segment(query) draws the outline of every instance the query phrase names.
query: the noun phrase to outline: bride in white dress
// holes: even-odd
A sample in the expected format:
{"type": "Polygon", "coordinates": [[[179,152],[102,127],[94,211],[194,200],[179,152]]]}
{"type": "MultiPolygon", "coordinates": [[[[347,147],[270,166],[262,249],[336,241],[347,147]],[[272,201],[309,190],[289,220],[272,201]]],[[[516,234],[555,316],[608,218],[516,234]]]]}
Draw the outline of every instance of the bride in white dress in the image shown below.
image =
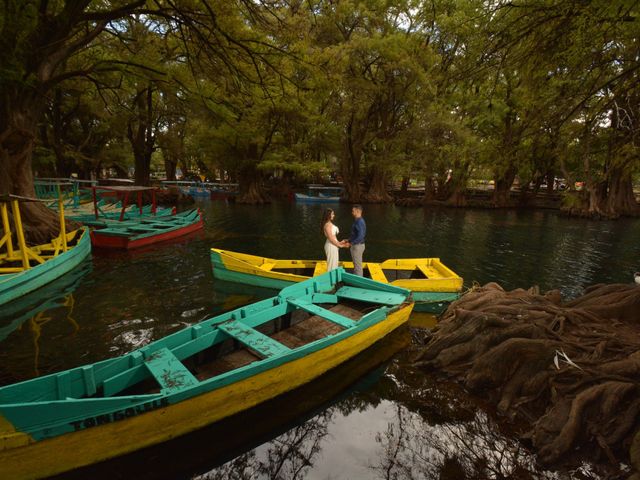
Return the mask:
{"type": "Polygon", "coordinates": [[[335,212],[331,209],[326,209],[323,215],[322,226],[322,230],[326,238],[324,247],[327,259],[327,271],[330,271],[338,267],[339,259],[339,248],[345,247],[345,241],[338,241],[337,236],[339,232],[339,228],[332,223],[335,217],[335,212]]]}

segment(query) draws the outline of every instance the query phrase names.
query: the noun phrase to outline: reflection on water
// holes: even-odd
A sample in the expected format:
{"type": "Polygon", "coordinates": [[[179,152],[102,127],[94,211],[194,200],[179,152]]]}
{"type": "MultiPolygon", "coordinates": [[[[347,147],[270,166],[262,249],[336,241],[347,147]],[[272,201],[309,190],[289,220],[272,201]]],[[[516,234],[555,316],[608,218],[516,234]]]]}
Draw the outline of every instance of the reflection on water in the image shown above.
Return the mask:
{"type": "Polygon", "coordinates": [[[262,478],[271,479],[297,479],[304,478],[314,464],[321,450],[321,446],[328,435],[328,425],[331,420],[331,411],[327,410],[301,425],[296,426],[284,434],[264,446],[263,451],[252,450],[237,457],[228,463],[205,474],[193,478],[199,480],[212,480],[243,479],[249,480],[262,478]]]}
{"type": "MultiPolygon", "coordinates": [[[[271,294],[257,289],[213,281],[208,249],[214,247],[279,258],[322,258],[324,241],[319,226],[323,205],[280,203],[260,207],[201,201],[206,227],[199,235],[141,251],[112,254],[97,251],[71,281],[74,301],[72,318],[81,327],[78,331],[68,318],[69,307],[65,306],[64,279],[51,285],[57,292],[44,288],[34,293],[27,305],[3,306],[0,312],[0,385],[23,380],[123,354],[198,321],[271,294]],[[37,372],[34,372],[34,332],[26,323],[38,327],[37,372]]],[[[399,354],[383,373],[343,398],[336,397],[347,387],[335,388],[346,375],[345,371],[309,394],[312,398],[287,396],[278,403],[270,403],[256,416],[246,415],[237,423],[229,422],[164,450],[133,454],[126,468],[105,467],[104,478],[184,478],[196,475],[217,475],[233,459],[244,456],[242,460],[259,479],[274,474],[313,478],[371,478],[382,473],[387,449],[398,450],[398,461],[429,454],[432,467],[415,468],[472,468],[458,458],[450,461],[446,449],[434,446],[436,441],[459,448],[454,435],[497,435],[496,445],[512,453],[512,460],[499,465],[491,458],[481,461],[497,471],[517,465],[529,468],[526,452],[518,452],[490,421],[478,414],[478,406],[466,398],[464,391],[450,392],[436,381],[425,382],[423,373],[413,371],[399,354]],[[311,401],[325,406],[309,417],[296,410],[311,401]],[[431,450],[419,450],[418,445],[430,442],[431,450]],[[470,424],[483,421],[487,431],[470,424]],[[182,459],[176,474],[175,458],[182,459]],[[415,446],[406,437],[415,435],[415,446]],[[313,428],[300,428],[313,421],[313,428]]],[[[368,227],[365,260],[410,257],[438,257],[465,279],[465,285],[497,281],[508,289],[538,285],[543,289],[560,288],[565,295],[578,295],[583,287],[598,282],[630,282],[634,271],[640,270],[640,220],[624,219],[613,223],[564,218],[548,211],[414,209],[372,204],[364,212],[368,227]]],[[[349,205],[336,205],[336,223],[345,236],[352,222],[349,205]]],[[[416,474],[399,464],[390,471],[402,479],[416,474]]],[[[418,328],[431,327],[434,319],[415,317],[410,322],[418,328]]],[[[364,359],[366,370],[347,369],[361,376],[372,366],[364,359]]],[[[414,342],[419,343],[421,335],[413,330],[414,342]]]]}
{"type": "Polygon", "coordinates": [[[88,275],[92,269],[91,259],[87,258],[80,265],[55,281],[48,284],[36,291],[23,296],[12,302],[2,306],[0,313],[0,343],[15,330],[21,327],[24,322],[39,315],[43,317],[44,313],[62,307],[73,309],[74,303],[72,293],[79,285],[84,277],[88,275]]]}
{"type": "MultiPolygon", "coordinates": [[[[419,414],[409,411],[401,405],[395,405],[395,418],[388,425],[387,430],[379,434],[378,439],[381,445],[381,450],[378,463],[372,467],[378,478],[387,479],[409,480],[421,478],[439,478],[445,480],[456,480],[467,478],[499,479],[504,478],[533,478],[531,472],[536,472],[535,458],[517,442],[499,434],[496,426],[492,424],[484,413],[477,412],[473,420],[463,423],[446,423],[438,425],[428,425],[419,414]]],[[[558,478],[555,474],[548,472],[542,472],[535,478],[558,478]]]]}

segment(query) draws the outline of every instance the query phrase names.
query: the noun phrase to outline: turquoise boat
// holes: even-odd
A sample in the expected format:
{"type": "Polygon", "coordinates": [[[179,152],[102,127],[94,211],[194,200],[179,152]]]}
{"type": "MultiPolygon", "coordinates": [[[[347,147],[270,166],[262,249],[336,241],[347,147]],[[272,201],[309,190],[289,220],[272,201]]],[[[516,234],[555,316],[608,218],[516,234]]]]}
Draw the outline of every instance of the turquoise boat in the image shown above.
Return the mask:
{"type": "Polygon", "coordinates": [[[305,384],[356,355],[407,322],[413,306],[408,290],[358,277],[339,269],[283,289],[277,296],[210,318],[125,355],[0,388],[0,472],[4,478],[19,479],[49,476],[117,456],[176,437],[235,414],[305,384]]]}
{"type": "Polygon", "coordinates": [[[91,253],[91,245],[88,228],[84,227],[67,233],[65,228],[64,215],[64,208],[60,200],[60,234],[49,243],[33,246],[27,246],[24,235],[20,214],[19,203],[41,200],[11,195],[0,196],[0,216],[3,227],[3,235],[0,239],[0,248],[4,248],[5,252],[0,254],[0,306],[36,290],[53,281],[75,268],[91,253]],[[14,247],[8,216],[8,204],[11,204],[18,245],[14,247]]]}
{"type": "MultiPolygon", "coordinates": [[[[121,201],[111,204],[102,200],[97,204],[98,212],[98,217],[96,217],[93,207],[86,206],[82,206],[65,210],[65,217],[71,220],[77,221],[82,223],[86,226],[97,228],[104,228],[108,226],[110,222],[117,221],[121,218],[121,201]]],[[[175,208],[163,207],[157,207],[154,214],[151,205],[144,205],[141,209],[134,205],[129,205],[122,216],[123,221],[134,221],[139,218],[152,216],[161,217],[175,214],[175,208]]]]}

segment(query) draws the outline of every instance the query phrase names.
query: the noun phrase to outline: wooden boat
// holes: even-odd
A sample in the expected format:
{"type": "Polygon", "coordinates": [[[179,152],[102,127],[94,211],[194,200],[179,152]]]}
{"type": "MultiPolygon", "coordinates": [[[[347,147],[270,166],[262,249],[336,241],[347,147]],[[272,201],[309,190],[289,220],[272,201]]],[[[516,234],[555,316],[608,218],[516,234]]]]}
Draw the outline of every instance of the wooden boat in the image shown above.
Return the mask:
{"type": "MultiPolygon", "coordinates": [[[[439,258],[387,259],[381,263],[367,262],[363,265],[364,275],[375,280],[411,290],[416,304],[415,311],[434,313],[438,314],[445,310],[449,303],[458,299],[464,280],[442,263],[439,258]]],[[[292,284],[326,272],[326,261],[314,260],[282,260],[211,248],[211,258],[214,277],[218,279],[274,289],[280,289],[292,284]]],[[[339,262],[344,268],[353,269],[353,262],[339,262]]]]}
{"type": "Polygon", "coordinates": [[[284,289],[277,296],[210,318],[122,356],[0,388],[0,468],[3,478],[19,479],[49,476],[113,457],[176,437],[247,409],[306,383],[354,356],[406,322],[413,307],[409,291],[337,270],[284,289]]]}
{"type": "Polygon", "coordinates": [[[300,193],[295,193],[295,198],[297,202],[308,203],[337,203],[340,201],[340,197],[343,191],[343,187],[330,187],[319,185],[308,185],[306,194],[300,193]]]}
{"type": "Polygon", "coordinates": [[[0,248],[5,248],[5,253],[0,253],[0,305],[10,302],[51,282],[78,266],[91,253],[91,245],[88,230],[84,227],[67,233],[65,227],[63,198],[59,202],[60,234],[48,243],[34,246],[27,246],[21,221],[19,203],[24,202],[41,201],[37,199],[10,195],[0,196],[0,216],[3,228],[3,235],[0,239],[0,248]],[[18,246],[14,247],[9,221],[8,208],[9,203],[11,207],[18,246]]]}
{"type": "Polygon", "coordinates": [[[87,226],[97,228],[104,228],[109,226],[110,221],[119,220],[121,216],[123,221],[135,220],[141,217],[156,216],[156,217],[172,215],[176,213],[175,207],[156,207],[155,214],[151,205],[143,205],[141,209],[132,204],[125,209],[124,215],[121,215],[122,211],[122,204],[118,202],[111,204],[98,202],[99,215],[96,219],[93,209],[81,208],[72,208],[70,213],[68,208],[65,212],[66,218],[80,222],[87,226]]]}
{"type": "Polygon", "coordinates": [[[125,221],[107,220],[103,223],[106,227],[90,231],[93,246],[101,248],[131,249],[177,238],[199,230],[203,228],[202,216],[197,208],[172,215],[156,216],[142,216],[125,221]]]}

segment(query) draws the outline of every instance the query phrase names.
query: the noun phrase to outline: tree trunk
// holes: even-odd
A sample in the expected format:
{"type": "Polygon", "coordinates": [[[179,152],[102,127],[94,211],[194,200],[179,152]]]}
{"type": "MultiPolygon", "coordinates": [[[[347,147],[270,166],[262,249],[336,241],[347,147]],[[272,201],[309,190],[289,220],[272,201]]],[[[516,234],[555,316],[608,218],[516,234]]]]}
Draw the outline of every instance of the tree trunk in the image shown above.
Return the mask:
{"type": "Polygon", "coordinates": [[[386,185],[386,179],[387,177],[385,169],[379,165],[374,165],[372,169],[371,181],[368,192],[363,197],[363,201],[370,203],[389,203],[393,201],[393,197],[387,192],[386,185]]]}
{"type": "Polygon", "coordinates": [[[165,152],[164,160],[165,172],[166,176],[166,180],[175,181],[176,179],[177,159],[172,158],[173,156],[165,152]]]}
{"type": "Polygon", "coordinates": [[[514,167],[509,167],[509,169],[501,176],[495,179],[495,187],[493,201],[495,207],[505,207],[510,205],[510,194],[511,188],[515,179],[516,171],[514,167]]]}
{"type": "Polygon", "coordinates": [[[582,211],[578,210],[570,212],[580,215],[585,215],[593,217],[612,218],[616,218],[621,215],[632,216],[636,216],[640,215],[640,206],[636,200],[633,191],[632,179],[630,174],[626,174],[618,169],[613,168],[609,171],[607,179],[593,184],[586,185],[587,192],[586,201],[582,211]]]}
{"type": "Polygon", "coordinates": [[[239,194],[236,200],[236,203],[252,204],[260,204],[269,203],[270,199],[264,189],[262,181],[262,174],[253,163],[242,168],[239,173],[239,194]]]}
{"type": "Polygon", "coordinates": [[[404,176],[402,177],[401,186],[401,190],[400,190],[403,195],[407,193],[408,191],[409,184],[410,180],[410,177],[408,176],[404,176]]]}
{"type": "Polygon", "coordinates": [[[636,200],[633,191],[633,184],[631,175],[618,170],[614,170],[609,174],[607,202],[607,209],[616,215],[635,216],[640,215],[640,206],[636,200]]]}
{"type": "Polygon", "coordinates": [[[345,189],[343,199],[348,202],[355,203],[360,202],[362,193],[360,186],[360,161],[362,153],[361,142],[359,142],[354,131],[354,121],[353,114],[347,126],[346,142],[345,145],[345,154],[341,163],[344,188],[345,189]]]}
{"type": "MultiPolygon", "coordinates": [[[[0,130],[0,194],[11,194],[35,198],[35,193],[31,163],[31,157],[35,141],[37,128],[37,122],[40,116],[39,104],[36,93],[22,92],[12,94],[6,91],[2,96],[3,103],[1,107],[0,130]]],[[[59,234],[58,215],[43,204],[38,202],[25,202],[20,205],[21,216],[28,243],[44,243],[59,234]]]]}
{"type": "Polygon", "coordinates": [[[257,143],[251,143],[247,149],[247,156],[244,160],[243,166],[240,168],[238,177],[239,181],[239,194],[236,200],[237,203],[254,204],[260,204],[269,203],[270,199],[263,186],[263,174],[257,167],[259,156],[257,143]]]}
{"type": "Polygon", "coordinates": [[[128,137],[132,146],[135,163],[135,184],[146,186],[150,184],[150,169],[151,157],[155,147],[155,135],[152,121],[153,111],[153,89],[150,84],[143,88],[139,88],[134,103],[135,101],[137,115],[135,121],[129,122],[128,129],[128,137]],[[133,126],[137,121],[137,126],[133,126]]]}

